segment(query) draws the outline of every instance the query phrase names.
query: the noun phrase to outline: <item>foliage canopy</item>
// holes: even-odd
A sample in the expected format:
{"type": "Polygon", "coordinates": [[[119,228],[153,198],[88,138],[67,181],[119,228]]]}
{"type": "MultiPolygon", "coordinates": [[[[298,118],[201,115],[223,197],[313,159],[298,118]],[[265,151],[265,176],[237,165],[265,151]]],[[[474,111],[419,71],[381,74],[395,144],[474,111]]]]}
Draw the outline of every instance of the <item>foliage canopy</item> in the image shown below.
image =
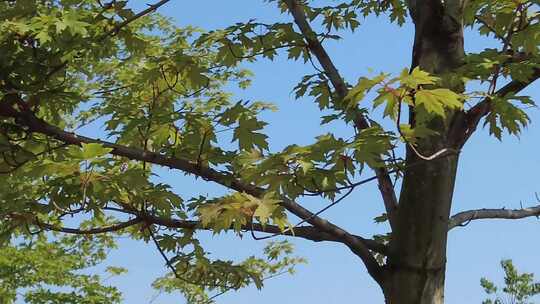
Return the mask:
{"type": "Polygon", "coordinates": [[[496,296],[494,300],[490,299],[486,299],[482,304],[501,304],[505,303],[510,304],[529,304],[528,299],[540,293],[540,283],[534,282],[534,275],[531,273],[526,273],[520,274],[512,263],[512,260],[504,260],[500,262],[505,274],[504,279],[505,286],[502,289],[504,295],[498,294],[499,288],[492,282],[485,278],[481,278],[481,285],[487,294],[496,296]]]}
{"type": "MultiPolygon", "coordinates": [[[[3,247],[0,260],[0,271],[10,273],[7,279],[0,277],[6,298],[14,299],[17,288],[33,286],[25,295],[28,302],[85,301],[89,303],[114,303],[120,300],[117,291],[100,283],[99,278],[77,272],[104,259],[104,250],[114,245],[110,234],[121,234],[156,245],[172,274],[157,280],[154,287],[167,291],[181,290],[190,303],[211,303],[210,291],[218,294],[252,284],[261,287],[264,279],[291,270],[304,260],[292,256],[290,243],[273,242],[265,249],[266,259],[252,257],[240,263],[212,259],[199,242],[196,230],[232,231],[240,237],[255,231],[274,236],[282,234],[317,241],[342,242],[361,258],[370,273],[383,287],[391,264],[392,233],[363,239],[318,216],[326,209],[313,213],[298,203],[304,197],[313,196],[330,201],[328,208],[344,200],[356,187],[376,179],[387,211],[375,221],[388,222],[393,234],[400,229],[400,205],[394,190],[395,181],[424,163],[455,157],[481,121],[498,140],[505,133],[517,136],[530,121],[526,109],[535,105],[531,98],[518,93],[540,76],[539,61],[540,28],[539,0],[437,1],[449,22],[471,27],[499,42],[501,46],[466,55],[457,52],[446,60],[457,67],[447,68],[448,62],[421,59],[398,74],[386,73],[359,77],[352,85],[343,79],[322,46],[325,40],[340,39],[340,32],[357,29],[367,15],[381,16],[400,26],[410,18],[418,27],[424,1],[399,1],[354,0],[318,6],[319,1],[268,1],[295,21],[267,23],[251,20],[215,30],[176,26],[173,21],[155,12],[170,0],[161,0],[137,12],[127,1],[66,0],[52,1],[0,1],[0,216],[3,247]],[[321,124],[346,124],[349,133],[330,132],[318,135],[310,145],[290,145],[281,150],[270,148],[261,112],[278,110],[271,103],[238,100],[226,90],[232,84],[248,89],[252,75],[242,64],[280,56],[314,65],[314,73],[303,77],[294,88],[295,97],[314,99],[321,111],[321,124]],[[156,166],[164,166],[225,187],[229,192],[222,196],[185,196],[153,178],[156,166]],[[51,281],[52,273],[43,278],[34,264],[44,259],[43,252],[50,252],[65,262],[57,271],[69,271],[58,281],[51,281]],[[89,125],[104,128],[104,133],[94,137],[81,136],[79,130],[89,125]],[[22,279],[12,275],[27,262],[37,270],[22,279]],[[79,288],[77,293],[51,293],[44,285],[79,288]],[[69,228],[67,217],[78,217],[81,227],[69,228]],[[47,231],[79,235],[75,238],[50,235],[47,231]],[[407,158],[395,154],[399,146],[407,149],[407,158]],[[292,225],[291,214],[300,218],[300,223],[292,225]],[[15,263],[12,259],[18,255],[25,258],[15,263]],[[70,258],[74,250],[82,259],[70,258]],[[382,108],[381,117],[372,109],[382,108]]],[[[539,206],[510,213],[506,210],[469,211],[445,218],[444,231],[479,218],[519,218],[540,214],[539,206]]]]}

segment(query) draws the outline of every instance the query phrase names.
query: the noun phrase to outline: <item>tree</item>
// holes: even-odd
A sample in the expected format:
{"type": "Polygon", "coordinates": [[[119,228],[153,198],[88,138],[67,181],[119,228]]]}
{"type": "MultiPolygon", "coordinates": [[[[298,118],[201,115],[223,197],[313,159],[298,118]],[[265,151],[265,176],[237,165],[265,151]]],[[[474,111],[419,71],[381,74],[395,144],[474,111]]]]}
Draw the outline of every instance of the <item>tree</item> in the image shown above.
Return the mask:
{"type": "MultiPolygon", "coordinates": [[[[17,293],[21,293],[25,303],[33,304],[54,303],[114,304],[121,303],[121,294],[115,287],[105,285],[100,276],[81,273],[80,272],[98,264],[105,259],[107,250],[114,246],[112,240],[108,235],[87,236],[83,237],[75,236],[69,236],[54,240],[49,240],[42,234],[34,239],[21,241],[14,246],[3,246],[0,252],[0,303],[5,304],[16,303],[17,293]]],[[[109,267],[106,271],[112,275],[120,274],[126,270],[116,267],[109,267]]]]}
{"type": "Polygon", "coordinates": [[[259,287],[265,276],[275,274],[300,261],[290,257],[272,264],[278,253],[290,251],[287,246],[268,250],[270,261],[235,263],[210,259],[194,233],[199,230],[234,231],[237,235],[263,233],[267,239],[278,235],[343,244],[362,260],[369,274],[380,285],[387,303],[443,303],[447,231],[479,219],[516,219],[540,215],[540,208],[471,210],[449,215],[460,152],[481,122],[489,128],[491,134],[501,139],[504,131],[516,136],[530,121],[524,108],[534,106],[532,99],[518,94],[540,77],[538,65],[539,24],[538,1],[513,0],[479,1],[454,0],[366,1],[353,0],[319,6],[309,1],[289,0],[271,1],[292,21],[267,24],[252,20],[215,31],[178,27],[155,12],[171,0],[161,0],[136,13],[125,1],[102,2],[91,0],[37,1],[22,0],[1,2],[0,49],[3,55],[0,68],[0,142],[2,181],[0,188],[2,227],[6,236],[28,234],[36,230],[88,235],[116,232],[153,243],[171,268],[171,276],[158,286],[182,289],[193,303],[209,300],[204,291],[237,289],[253,281],[259,287]],[[321,107],[322,124],[343,123],[349,128],[347,134],[327,133],[317,137],[311,146],[290,145],[281,151],[270,150],[259,113],[275,108],[269,103],[237,101],[224,88],[232,82],[247,89],[251,75],[241,63],[284,55],[314,65],[315,73],[304,77],[295,88],[296,97],[309,96],[321,107]],[[345,81],[324,48],[324,40],[339,39],[338,32],[358,28],[362,17],[374,14],[386,17],[401,26],[409,16],[415,27],[411,66],[397,75],[382,73],[374,77],[360,77],[354,86],[345,81]],[[372,181],[377,183],[386,212],[375,220],[389,223],[389,234],[369,238],[356,235],[321,217],[324,211],[342,201],[358,187],[372,181]],[[230,192],[222,196],[185,198],[151,176],[158,165],[195,177],[198,183],[216,183],[230,192]],[[499,41],[499,47],[465,55],[463,28],[468,26],[499,41]],[[79,135],[76,130],[90,123],[105,126],[107,140],[79,135]],[[313,213],[300,203],[308,195],[330,201],[328,207],[313,213]],[[90,217],[90,227],[67,228],[66,216],[90,217]],[[370,108],[385,107],[381,118],[370,108]],[[291,216],[300,218],[299,224],[291,224],[291,216]]]}
{"type": "Polygon", "coordinates": [[[501,260],[501,266],[504,271],[505,275],[504,279],[505,283],[505,287],[502,289],[505,295],[503,299],[502,295],[497,295],[498,289],[494,283],[485,278],[481,278],[481,285],[487,294],[495,294],[496,296],[495,300],[487,299],[482,304],[501,304],[505,303],[512,304],[527,304],[528,299],[540,293],[540,283],[534,283],[534,275],[530,273],[519,274],[512,262],[512,260],[501,260]]]}

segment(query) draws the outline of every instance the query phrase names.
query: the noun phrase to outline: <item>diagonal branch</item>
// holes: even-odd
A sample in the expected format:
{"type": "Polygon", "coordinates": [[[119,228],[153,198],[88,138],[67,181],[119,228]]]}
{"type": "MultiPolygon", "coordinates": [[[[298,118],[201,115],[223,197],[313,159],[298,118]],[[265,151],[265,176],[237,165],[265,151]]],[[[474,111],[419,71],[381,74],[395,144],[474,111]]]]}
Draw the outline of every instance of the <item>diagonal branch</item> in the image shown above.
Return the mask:
{"type": "Polygon", "coordinates": [[[448,230],[461,226],[465,226],[469,223],[474,220],[485,219],[521,219],[534,216],[539,217],[540,215],[540,205],[528,208],[516,209],[483,209],[473,210],[461,212],[452,216],[449,221],[449,225],[448,230]]]}
{"type": "Polygon", "coordinates": [[[292,212],[315,227],[321,230],[337,237],[344,244],[348,246],[351,251],[361,258],[370,274],[377,282],[381,283],[383,279],[381,269],[364,240],[365,239],[360,239],[352,235],[343,229],[330,222],[315,215],[313,213],[285,197],[282,203],[285,208],[289,210],[289,208],[293,207],[295,212],[292,212]]]}
{"type": "Polygon", "coordinates": [[[480,16],[477,15],[473,18],[476,20],[487,28],[496,38],[500,40],[505,44],[511,47],[512,48],[511,42],[509,38],[511,37],[505,37],[505,36],[498,33],[496,29],[480,16]]]}
{"type": "MultiPolygon", "coordinates": [[[[292,236],[302,238],[316,242],[326,241],[335,242],[342,242],[342,239],[338,238],[330,233],[322,232],[314,227],[310,226],[303,226],[295,227],[293,230],[283,231],[278,227],[273,225],[262,225],[254,223],[252,225],[242,227],[242,231],[248,231],[252,230],[265,233],[276,234],[280,234],[286,236],[292,236]]],[[[179,220],[167,218],[163,218],[148,214],[139,214],[140,217],[146,222],[170,228],[194,229],[199,230],[210,230],[210,228],[203,226],[200,221],[184,220],[179,220]]],[[[350,235],[355,238],[362,242],[365,242],[367,246],[370,250],[384,254],[386,251],[386,246],[373,240],[363,238],[355,235],[350,235]]]]}
{"type": "Polygon", "coordinates": [[[313,53],[321,65],[331,82],[340,98],[344,98],[348,92],[348,88],[328,54],[317,38],[316,32],[314,32],[306,18],[305,14],[301,6],[297,2],[296,0],[284,0],[293,17],[296,24],[300,30],[308,45],[309,50],[313,53]]]}
{"type": "MultiPolygon", "coordinates": [[[[460,113],[455,116],[449,131],[449,137],[455,147],[461,148],[467,142],[470,137],[476,130],[481,119],[487,115],[488,115],[491,110],[491,97],[487,97],[475,105],[465,113],[460,113]]],[[[515,80],[510,82],[495,92],[494,96],[503,97],[509,94],[517,94],[535,81],[540,77],[540,68],[535,68],[532,76],[526,82],[515,80]]]]}
{"type": "MultiPolygon", "coordinates": [[[[97,143],[107,148],[112,149],[110,153],[114,155],[167,167],[173,169],[177,169],[200,177],[208,181],[214,182],[239,192],[243,192],[260,198],[266,190],[240,181],[229,173],[215,170],[181,158],[170,157],[157,153],[129,147],[108,142],[67,132],[36,117],[32,112],[27,110],[19,111],[4,101],[0,106],[0,116],[11,117],[16,119],[18,123],[27,128],[29,132],[34,132],[49,136],[67,144],[80,146],[84,143],[97,143]]],[[[357,238],[336,225],[315,215],[299,204],[283,196],[281,204],[285,209],[314,226],[314,229],[331,234],[342,243],[346,245],[361,258],[374,278],[380,278],[380,268],[370,251],[362,239],[357,238]]]]}
{"type": "MultiPolygon", "coordinates": [[[[307,43],[309,49],[315,56],[321,65],[325,73],[330,80],[339,98],[344,99],[348,93],[348,87],[326,51],[318,39],[316,34],[311,27],[301,6],[296,0],[284,0],[284,1],[292,15],[296,24],[300,30],[307,43]]],[[[371,168],[376,172],[379,187],[391,227],[394,227],[394,215],[397,208],[397,198],[393,188],[392,182],[388,172],[384,167],[371,168]]],[[[360,130],[368,128],[369,124],[368,120],[363,114],[359,113],[355,120],[356,127],[360,130]]]]}
{"type": "Polygon", "coordinates": [[[112,29],[105,33],[105,35],[101,38],[104,39],[107,37],[112,35],[116,35],[122,28],[128,25],[138,19],[153,12],[159,8],[160,7],[171,1],[172,0],[162,0],[154,4],[148,4],[147,8],[125,20],[117,25],[112,29]]]}

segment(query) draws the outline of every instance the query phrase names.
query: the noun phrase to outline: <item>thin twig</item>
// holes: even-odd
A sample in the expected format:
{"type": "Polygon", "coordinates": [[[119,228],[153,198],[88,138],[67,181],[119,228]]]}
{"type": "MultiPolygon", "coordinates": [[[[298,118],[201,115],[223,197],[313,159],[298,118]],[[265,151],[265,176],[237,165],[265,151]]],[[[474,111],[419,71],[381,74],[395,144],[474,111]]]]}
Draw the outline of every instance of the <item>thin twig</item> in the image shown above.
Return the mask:
{"type": "Polygon", "coordinates": [[[113,36],[117,34],[121,29],[134,21],[158,9],[160,7],[169,2],[171,1],[169,0],[162,0],[154,4],[149,4],[147,9],[144,10],[123,21],[123,22],[117,25],[112,29],[105,33],[105,35],[99,40],[102,40],[112,35],[113,36]]]}
{"type": "Polygon", "coordinates": [[[298,223],[292,227],[289,227],[282,232],[269,235],[268,236],[260,237],[255,236],[253,226],[253,217],[252,215],[251,221],[251,225],[252,227],[250,231],[252,238],[256,240],[263,240],[272,238],[283,234],[290,231],[294,231],[294,229],[316,217],[317,217],[324,212],[334,206],[338,204],[342,201],[353,192],[354,188],[355,187],[348,189],[348,192],[338,199],[320,210],[314,213],[309,217],[305,219],[302,220],[298,223]]]}

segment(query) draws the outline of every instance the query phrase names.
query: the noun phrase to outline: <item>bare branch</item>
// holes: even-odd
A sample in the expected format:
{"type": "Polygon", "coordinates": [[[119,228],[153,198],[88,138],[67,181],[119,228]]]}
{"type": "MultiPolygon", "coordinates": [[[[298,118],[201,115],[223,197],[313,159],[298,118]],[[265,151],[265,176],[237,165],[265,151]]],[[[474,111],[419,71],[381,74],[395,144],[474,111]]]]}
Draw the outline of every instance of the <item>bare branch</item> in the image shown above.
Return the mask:
{"type": "Polygon", "coordinates": [[[528,208],[516,209],[483,209],[473,210],[461,212],[452,216],[449,221],[448,231],[456,227],[463,226],[474,220],[485,219],[519,219],[536,216],[536,217],[540,216],[540,205],[528,208]]]}

